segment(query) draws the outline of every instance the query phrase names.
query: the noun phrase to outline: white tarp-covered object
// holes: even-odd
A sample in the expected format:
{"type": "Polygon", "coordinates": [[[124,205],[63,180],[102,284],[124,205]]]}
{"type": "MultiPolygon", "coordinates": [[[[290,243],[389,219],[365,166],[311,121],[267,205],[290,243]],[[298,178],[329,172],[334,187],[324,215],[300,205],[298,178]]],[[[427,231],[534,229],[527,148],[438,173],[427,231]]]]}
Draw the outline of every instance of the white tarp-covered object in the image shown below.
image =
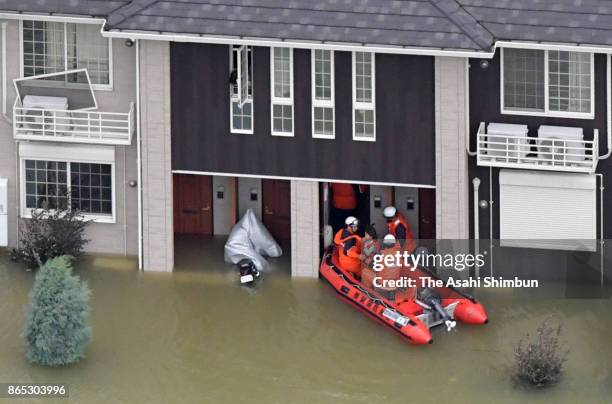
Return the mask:
{"type": "Polygon", "coordinates": [[[237,264],[244,259],[250,259],[259,271],[264,270],[268,263],[264,257],[279,257],[283,254],[281,248],[263,224],[258,219],[252,210],[248,209],[245,214],[233,228],[225,245],[224,252],[224,258],[227,263],[237,264]]]}

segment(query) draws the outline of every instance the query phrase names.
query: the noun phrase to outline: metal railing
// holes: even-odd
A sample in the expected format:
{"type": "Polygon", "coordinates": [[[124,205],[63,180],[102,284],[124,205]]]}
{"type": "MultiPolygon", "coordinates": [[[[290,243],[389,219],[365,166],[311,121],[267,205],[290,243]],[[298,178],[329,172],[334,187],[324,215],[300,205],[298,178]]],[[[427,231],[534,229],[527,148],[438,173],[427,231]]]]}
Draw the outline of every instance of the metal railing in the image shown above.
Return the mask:
{"type": "Polygon", "coordinates": [[[134,128],[134,114],[135,110],[134,103],[131,103],[129,111],[125,113],[89,111],[80,111],[53,109],[31,108],[23,107],[18,98],[14,104],[13,121],[14,139],[19,140],[37,140],[61,142],[118,145],[130,145],[134,128]]]}
{"type": "Polygon", "coordinates": [[[597,169],[599,148],[598,129],[594,130],[593,140],[564,139],[548,137],[520,137],[508,135],[486,134],[485,122],[481,122],[477,134],[477,165],[484,166],[530,169],[556,171],[593,173],[597,169]]]}

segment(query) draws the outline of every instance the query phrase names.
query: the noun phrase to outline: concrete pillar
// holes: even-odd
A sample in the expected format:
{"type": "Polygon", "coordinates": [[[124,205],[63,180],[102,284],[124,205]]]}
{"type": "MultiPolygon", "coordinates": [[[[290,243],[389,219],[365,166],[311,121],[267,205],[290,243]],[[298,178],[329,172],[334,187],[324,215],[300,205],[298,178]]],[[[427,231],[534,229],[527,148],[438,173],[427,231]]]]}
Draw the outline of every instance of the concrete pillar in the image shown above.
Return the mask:
{"type": "Polygon", "coordinates": [[[436,57],[435,61],[436,133],[436,233],[437,239],[469,239],[469,213],[468,202],[469,198],[468,163],[468,157],[466,153],[466,139],[468,103],[466,95],[468,90],[466,87],[467,59],[447,57],[436,57]]]}
{"type": "Polygon", "coordinates": [[[174,262],[173,195],[171,164],[171,154],[170,55],[169,43],[160,41],[140,41],[140,78],[142,173],[143,249],[143,270],[169,272],[173,270],[174,262]]]}
{"type": "Polygon", "coordinates": [[[292,277],[317,277],[320,261],[319,232],[320,234],[319,217],[319,183],[312,181],[305,181],[291,180],[291,255],[292,277]]]}

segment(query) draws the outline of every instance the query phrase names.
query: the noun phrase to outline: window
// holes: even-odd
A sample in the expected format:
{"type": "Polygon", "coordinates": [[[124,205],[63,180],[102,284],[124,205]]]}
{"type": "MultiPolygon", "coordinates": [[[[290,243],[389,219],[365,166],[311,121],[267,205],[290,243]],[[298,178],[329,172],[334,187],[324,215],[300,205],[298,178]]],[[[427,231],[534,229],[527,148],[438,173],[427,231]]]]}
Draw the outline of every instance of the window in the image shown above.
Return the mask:
{"type": "Polygon", "coordinates": [[[335,115],[334,82],[334,55],[333,51],[325,50],[313,50],[311,55],[312,61],[312,111],[313,121],[312,125],[313,137],[318,138],[328,138],[333,139],[335,136],[335,115]]]}
{"type": "Polygon", "coordinates": [[[102,87],[111,87],[111,51],[110,40],[101,36],[98,24],[81,24],[41,21],[22,21],[22,64],[24,77],[58,72],[83,68],[87,68],[92,84],[102,87]]]}
{"type": "Polygon", "coordinates": [[[353,139],[364,141],[375,141],[376,136],[375,127],[375,57],[373,53],[353,52],[352,56],[353,68],[353,139]]]}
{"type": "Polygon", "coordinates": [[[112,180],[112,164],[106,164],[70,162],[58,161],[25,159],[24,163],[25,177],[25,206],[27,210],[43,208],[46,203],[50,209],[66,207],[69,192],[71,207],[82,211],[86,215],[113,217],[112,180]]]}
{"type": "Polygon", "coordinates": [[[293,136],[293,53],[291,48],[271,48],[271,84],[272,116],[272,134],[278,136],[293,136]]]}
{"type": "Polygon", "coordinates": [[[592,119],[594,115],[593,110],[594,89],[593,54],[581,52],[553,51],[506,48],[502,50],[502,112],[509,114],[538,115],[546,115],[592,119]]]}
{"type": "Polygon", "coordinates": [[[252,65],[252,47],[235,46],[230,48],[230,64],[231,68],[230,73],[230,124],[232,133],[238,133],[253,134],[253,89],[252,74],[253,70],[252,65]],[[246,100],[241,106],[241,95],[246,96],[246,100]],[[238,76],[241,69],[240,80],[238,76]],[[246,64],[244,59],[246,53],[246,64]]]}

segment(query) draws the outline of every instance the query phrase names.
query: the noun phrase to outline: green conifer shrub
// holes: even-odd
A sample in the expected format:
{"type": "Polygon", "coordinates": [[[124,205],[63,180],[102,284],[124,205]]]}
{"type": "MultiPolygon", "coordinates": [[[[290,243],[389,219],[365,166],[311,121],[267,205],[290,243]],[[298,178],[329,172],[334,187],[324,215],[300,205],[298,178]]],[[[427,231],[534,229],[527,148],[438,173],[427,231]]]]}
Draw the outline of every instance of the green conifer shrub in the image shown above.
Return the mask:
{"type": "Polygon", "coordinates": [[[30,296],[31,300],[27,315],[24,337],[26,346],[26,356],[30,362],[50,366],[59,366],[79,362],[84,356],[85,348],[91,338],[91,329],[88,324],[90,291],[86,283],[80,280],[78,276],[72,274],[72,265],[70,257],[62,256],[48,260],[46,264],[42,266],[36,275],[35,282],[30,296]]]}

